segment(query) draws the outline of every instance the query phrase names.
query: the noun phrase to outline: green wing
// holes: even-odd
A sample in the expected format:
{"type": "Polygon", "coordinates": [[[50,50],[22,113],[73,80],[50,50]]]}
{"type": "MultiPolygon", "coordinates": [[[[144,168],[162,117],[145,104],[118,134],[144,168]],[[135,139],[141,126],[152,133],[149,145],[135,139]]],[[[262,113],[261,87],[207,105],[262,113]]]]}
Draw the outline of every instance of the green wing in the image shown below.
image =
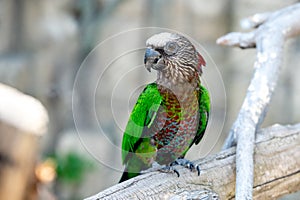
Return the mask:
{"type": "Polygon", "coordinates": [[[162,101],[162,98],[157,88],[156,82],[151,84],[147,85],[139,97],[136,104],[133,109],[128,122],[123,136],[122,145],[122,160],[124,165],[127,161],[129,152],[135,152],[139,143],[141,140],[142,134],[145,126],[150,127],[156,117],[156,113],[162,101]]]}
{"type": "Polygon", "coordinates": [[[199,106],[200,118],[197,133],[192,143],[198,144],[201,140],[204,135],[204,133],[206,129],[208,121],[210,108],[210,99],[208,91],[202,86],[200,86],[199,101],[199,106]]]}

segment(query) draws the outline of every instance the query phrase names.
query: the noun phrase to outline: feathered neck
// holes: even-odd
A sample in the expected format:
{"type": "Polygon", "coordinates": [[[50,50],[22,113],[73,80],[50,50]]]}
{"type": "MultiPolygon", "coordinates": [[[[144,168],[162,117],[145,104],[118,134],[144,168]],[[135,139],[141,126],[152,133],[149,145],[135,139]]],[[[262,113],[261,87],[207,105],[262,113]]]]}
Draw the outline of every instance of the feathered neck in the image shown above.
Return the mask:
{"type": "Polygon", "coordinates": [[[194,68],[190,66],[181,67],[173,66],[175,65],[171,65],[160,71],[158,71],[156,83],[162,87],[167,88],[174,92],[179,94],[188,93],[192,92],[196,90],[199,90],[200,80],[200,75],[198,71],[194,68]]]}

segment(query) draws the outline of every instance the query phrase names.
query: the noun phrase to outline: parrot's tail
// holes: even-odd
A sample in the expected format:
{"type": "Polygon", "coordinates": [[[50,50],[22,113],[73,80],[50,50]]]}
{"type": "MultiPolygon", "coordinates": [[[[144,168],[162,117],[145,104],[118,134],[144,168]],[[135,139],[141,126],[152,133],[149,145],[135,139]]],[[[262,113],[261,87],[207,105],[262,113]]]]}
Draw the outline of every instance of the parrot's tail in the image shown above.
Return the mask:
{"type": "Polygon", "coordinates": [[[123,173],[121,178],[119,182],[120,183],[134,177],[140,175],[139,173],[131,173],[127,172],[127,171],[126,169],[123,173]]]}

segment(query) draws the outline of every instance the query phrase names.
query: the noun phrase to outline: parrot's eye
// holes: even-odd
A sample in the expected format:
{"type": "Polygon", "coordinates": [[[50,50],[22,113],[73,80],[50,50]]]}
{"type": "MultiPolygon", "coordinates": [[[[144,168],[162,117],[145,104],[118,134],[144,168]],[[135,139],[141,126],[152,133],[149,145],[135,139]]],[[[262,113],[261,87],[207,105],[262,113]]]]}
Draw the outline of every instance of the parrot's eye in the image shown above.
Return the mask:
{"type": "Polygon", "coordinates": [[[155,58],[153,62],[154,64],[158,64],[156,63],[160,60],[157,58],[155,58]]]}
{"type": "Polygon", "coordinates": [[[165,45],[164,50],[164,52],[169,55],[172,55],[176,53],[178,49],[178,47],[176,43],[174,42],[169,42],[165,45]]]}

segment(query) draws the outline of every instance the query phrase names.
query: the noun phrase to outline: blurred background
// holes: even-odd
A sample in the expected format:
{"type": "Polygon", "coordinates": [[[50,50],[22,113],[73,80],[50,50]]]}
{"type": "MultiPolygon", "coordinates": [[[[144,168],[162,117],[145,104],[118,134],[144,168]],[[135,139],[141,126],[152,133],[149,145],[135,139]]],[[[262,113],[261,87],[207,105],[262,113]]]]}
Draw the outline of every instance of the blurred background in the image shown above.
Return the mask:
{"type": "MultiPolygon", "coordinates": [[[[53,167],[56,175],[49,181],[40,183],[39,199],[82,199],[117,183],[121,175],[122,166],[120,148],[123,131],[132,108],[144,85],[155,80],[155,72],[149,73],[143,68],[143,57],[146,39],[156,33],[167,31],[183,33],[192,40],[207,61],[202,80],[203,84],[209,89],[212,97],[212,117],[206,134],[203,141],[189,152],[188,157],[193,160],[219,151],[240,108],[253,72],[253,64],[255,60],[255,49],[244,50],[219,46],[215,43],[217,38],[231,31],[245,31],[240,29],[240,20],[255,13],[273,11],[297,2],[297,0],[267,0],[263,1],[241,0],[210,1],[200,0],[38,0],[1,0],[0,5],[0,81],[40,100],[47,109],[49,116],[49,130],[41,139],[38,164],[53,167]]],[[[299,67],[300,41],[299,38],[288,41],[285,47],[284,63],[276,91],[263,126],[264,127],[277,123],[284,124],[292,124],[300,121],[299,67]]]]}

